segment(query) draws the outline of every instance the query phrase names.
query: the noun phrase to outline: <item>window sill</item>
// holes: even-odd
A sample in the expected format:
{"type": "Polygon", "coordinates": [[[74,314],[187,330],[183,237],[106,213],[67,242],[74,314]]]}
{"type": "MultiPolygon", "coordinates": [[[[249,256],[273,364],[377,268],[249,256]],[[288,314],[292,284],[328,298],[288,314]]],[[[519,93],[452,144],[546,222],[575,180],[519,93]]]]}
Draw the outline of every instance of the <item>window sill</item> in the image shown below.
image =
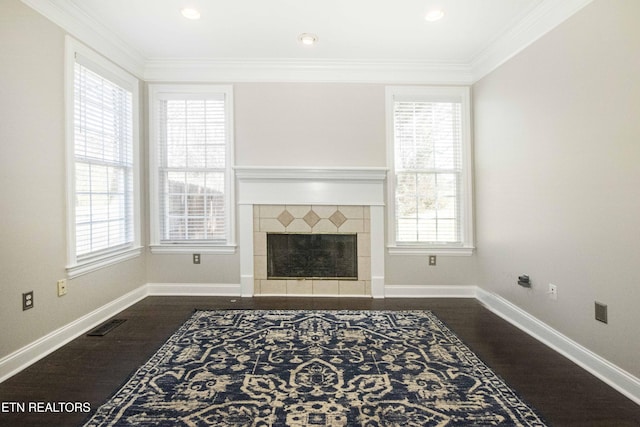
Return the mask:
{"type": "Polygon", "coordinates": [[[225,245],[205,245],[183,244],[167,244],[161,245],[155,244],[157,245],[151,245],[150,248],[152,254],[183,254],[188,253],[211,254],[227,255],[236,253],[237,245],[233,244],[225,245]]]}
{"type": "Polygon", "coordinates": [[[81,261],[66,268],[68,278],[71,279],[113,265],[135,258],[141,255],[142,251],[142,246],[134,246],[115,252],[108,253],[100,256],[81,261]]]}
{"type": "Polygon", "coordinates": [[[403,245],[389,245],[387,248],[389,255],[430,255],[453,256],[472,256],[475,249],[474,247],[434,247],[403,245]]]}

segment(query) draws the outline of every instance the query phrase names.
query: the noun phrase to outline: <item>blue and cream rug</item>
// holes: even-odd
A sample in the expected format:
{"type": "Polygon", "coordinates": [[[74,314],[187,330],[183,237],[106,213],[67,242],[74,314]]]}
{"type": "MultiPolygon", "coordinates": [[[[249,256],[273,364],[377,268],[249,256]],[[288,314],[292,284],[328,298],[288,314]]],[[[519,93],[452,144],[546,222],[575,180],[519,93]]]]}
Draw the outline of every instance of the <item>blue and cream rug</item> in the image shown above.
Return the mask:
{"type": "Polygon", "coordinates": [[[540,417],[528,406],[439,320],[429,311],[239,311],[197,311],[109,401],[98,409],[86,426],[418,426],[545,426],[540,417]]]}

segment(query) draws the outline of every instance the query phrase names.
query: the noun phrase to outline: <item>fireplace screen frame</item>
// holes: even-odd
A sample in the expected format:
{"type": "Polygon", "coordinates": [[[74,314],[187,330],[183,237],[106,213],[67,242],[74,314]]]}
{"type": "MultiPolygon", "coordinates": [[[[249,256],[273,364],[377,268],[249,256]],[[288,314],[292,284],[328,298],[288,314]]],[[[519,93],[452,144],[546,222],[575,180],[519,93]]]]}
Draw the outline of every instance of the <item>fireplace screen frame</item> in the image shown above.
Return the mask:
{"type": "MultiPolygon", "coordinates": [[[[267,250],[267,280],[333,280],[356,281],[359,279],[358,274],[358,233],[306,233],[284,232],[266,232],[267,250]],[[345,249],[350,252],[351,259],[353,260],[348,271],[335,271],[335,274],[343,272],[353,273],[353,275],[315,275],[313,270],[304,272],[312,274],[297,274],[290,271],[289,275],[282,274],[281,265],[275,265],[279,262],[281,263],[285,257],[288,264],[299,262],[302,255],[293,254],[288,241],[287,248],[288,254],[279,254],[274,257],[274,241],[271,236],[286,236],[292,238],[296,236],[303,236],[307,237],[311,240],[321,240],[329,236],[341,240],[346,237],[351,238],[350,247],[345,249]],[[292,259],[297,257],[299,260],[292,259]],[[280,261],[276,260],[280,257],[280,261]]],[[[341,254],[329,254],[330,262],[336,263],[341,254]]],[[[322,251],[322,248],[311,248],[311,251],[322,251]]],[[[318,242],[310,242],[313,244],[318,242]]]]}

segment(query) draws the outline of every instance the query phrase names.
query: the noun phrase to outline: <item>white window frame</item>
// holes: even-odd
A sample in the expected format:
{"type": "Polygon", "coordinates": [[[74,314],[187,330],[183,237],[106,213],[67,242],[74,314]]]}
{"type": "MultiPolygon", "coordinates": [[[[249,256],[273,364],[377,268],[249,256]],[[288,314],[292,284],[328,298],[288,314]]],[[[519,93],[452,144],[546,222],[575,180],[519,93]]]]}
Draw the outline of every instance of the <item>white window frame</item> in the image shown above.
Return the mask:
{"type": "Polygon", "coordinates": [[[232,85],[192,84],[149,84],[149,134],[150,138],[149,161],[150,209],[150,235],[151,241],[150,248],[152,253],[178,254],[183,253],[229,254],[235,253],[237,245],[235,235],[235,190],[233,168],[234,162],[233,89],[232,85]],[[229,223],[226,234],[226,242],[220,243],[215,241],[195,242],[182,241],[176,242],[162,242],[160,226],[160,208],[158,173],[159,166],[159,137],[158,132],[160,119],[157,113],[156,103],[167,97],[181,98],[179,97],[206,99],[206,96],[219,97],[224,96],[225,102],[226,140],[225,185],[225,206],[229,223]]]}
{"type": "Polygon", "coordinates": [[[387,248],[390,255],[419,255],[428,254],[433,255],[466,256],[472,255],[474,248],[472,177],[470,88],[466,87],[442,86],[435,87],[419,86],[388,86],[386,90],[386,119],[387,161],[389,172],[387,179],[387,203],[388,235],[387,248]],[[395,193],[396,189],[394,117],[394,102],[403,100],[434,101],[441,99],[453,99],[461,101],[462,111],[462,159],[463,167],[462,174],[460,206],[461,244],[410,243],[398,242],[396,238],[396,218],[395,193]]]}
{"type": "Polygon", "coordinates": [[[142,252],[140,226],[140,151],[139,114],[140,110],[139,95],[139,80],[135,77],[70,36],[66,36],[65,41],[65,117],[67,209],[67,277],[72,278],[140,256],[142,252]],[[107,249],[85,256],[79,256],[76,250],[75,155],[75,133],[74,129],[75,101],[74,89],[75,75],[75,65],[77,61],[81,61],[82,65],[94,72],[131,92],[132,96],[132,102],[133,172],[133,216],[132,220],[133,234],[133,241],[127,244],[107,249]]]}

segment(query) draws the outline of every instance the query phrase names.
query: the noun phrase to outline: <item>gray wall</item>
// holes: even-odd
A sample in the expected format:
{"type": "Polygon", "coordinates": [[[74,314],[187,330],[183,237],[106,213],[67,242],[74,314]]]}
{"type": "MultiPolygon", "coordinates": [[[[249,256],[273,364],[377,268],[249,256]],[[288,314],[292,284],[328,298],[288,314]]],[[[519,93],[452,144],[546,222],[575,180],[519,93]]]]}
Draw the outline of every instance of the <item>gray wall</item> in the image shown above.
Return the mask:
{"type": "MultiPolygon", "coordinates": [[[[0,4],[0,132],[0,200],[2,204],[0,222],[0,282],[2,293],[0,300],[0,358],[9,354],[110,302],[145,283],[239,283],[239,255],[203,255],[201,265],[192,264],[190,254],[181,255],[147,254],[139,258],[70,280],[66,297],[57,297],[56,281],[66,277],[66,212],[64,116],[64,31],[18,0],[2,0],[0,4]],[[35,308],[22,312],[21,293],[34,290],[35,308]]],[[[385,144],[384,85],[324,84],[257,84],[243,83],[234,85],[235,99],[236,164],[269,166],[386,167],[385,144]]],[[[429,284],[446,285],[469,284],[473,264],[470,258],[442,260],[436,268],[427,269],[425,257],[387,257],[387,277],[390,284],[415,285],[429,284]]],[[[143,243],[148,241],[146,206],[143,213],[143,243]]],[[[142,157],[146,152],[146,143],[142,143],[142,157]]],[[[142,182],[148,181],[145,170],[142,182]]],[[[140,134],[146,134],[144,125],[140,134]]]]}
{"type": "Polygon", "coordinates": [[[562,333],[636,376],[640,376],[640,309],[640,199],[638,187],[640,183],[640,28],[636,20],[640,15],[640,3],[636,0],[598,1],[594,2],[474,86],[478,256],[479,282],[482,287],[507,299],[562,333]],[[594,320],[594,300],[609,305],[609,325],[594,320]],[[528,272],[534,282],[529,291],[515,284],[517,275],[528,272]],[[558,286],[558,298],[553,302],[545,293],[550,282],[558,286]]]}
{"type": "MultiPolygon", "coordinates": [[[[476,170],[477,257],[439,257],[438,267],[428,267],[424,256],[386,256],[387,283],[397,285],[477,285],[504,297],[586,347],[640,377],[640,340],[638,336],[640,290],[639,199],[640,117],[640,34],[634,19],[640,16],[640,3],[635,0],[596,1],[474,86],[476,170]],[[609,304],[610,320],[607,326],[593,320],[593,300],[609,304]],[[517,275],[530,273],[535,286],[528,291],[514,285],[517,275]],[[545,293],[549,281],[559,286],[558,301],[549,300],[545,293]]],[[[190,255],[149,255],[69,281],[68,296],[56,297],[56,280],[65,277],[66,250],[65,217],[63,77],[64,32],[17,0],[0,1],[0,199],[0,260],[2,297],[0,301],[0,358],[148,282],[159,283],[239,283],[238,255],[206,255],[199,266],[192,265],[190,255]],[[35,309],[21,312],[21,292],[35,290],[35,309]]],[[[237,165],[296,166],[385,166],[384,85],[243,83],[234,85],[236,113],[236,161],[237,165]]],[[[145,235],[148,220],[142,217],[145,235]]]]}
{"type": "Polygon", "coordinates": [[[0,6],[0,273],[0,358],[73,321],[145,283],[144,257],[71,280],[68,284],[68,295],[57,298],[57,280],[65,277],[66,253],[64,103],[64,32],[18,0],[1,0],[0,6]],[[21,303],[22,293],[34,290],[34,308],[23,312],[21,303]]]}
{"type": "MultiPolygon", "coordinates": [[[[385,84],[298,83],[234,83],[235,164],[239,166],[307,167],[386,167],[385,84]]],[[[192,265],[191,255],[155,254],[149,256],[148,280],[152,283],[239,283],[239,257],[235,255],[204,255],[200,265],[192,265]]],[[[437,267],[428,267],[426,256],[386,255],[386,283],[396,285],[475,285],[474,257],[440,257],[437,267]]]]}

